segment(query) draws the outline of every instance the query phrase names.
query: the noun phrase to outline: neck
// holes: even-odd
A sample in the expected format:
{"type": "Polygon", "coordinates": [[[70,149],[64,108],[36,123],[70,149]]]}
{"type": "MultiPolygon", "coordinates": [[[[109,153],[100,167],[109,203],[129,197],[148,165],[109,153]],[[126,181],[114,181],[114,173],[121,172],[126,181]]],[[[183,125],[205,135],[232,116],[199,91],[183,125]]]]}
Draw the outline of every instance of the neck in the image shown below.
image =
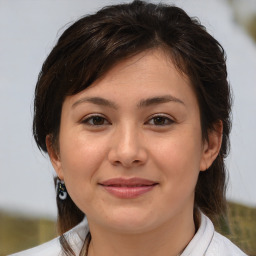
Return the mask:
{"type": "Polygon", "coordinates": [[[195,232],[195,227],[192,213],[190,218],[189,218],[181,213],[175,219],[168,223],[164,223],[161,227],[145,232],[133,234],[122,233],[107,229],[102,229],[93,224],[90,227],[92,238],[89,248],[88,256],[138,256],[177,256],[181,254],[184,249],[194,236],[195,232]]]}

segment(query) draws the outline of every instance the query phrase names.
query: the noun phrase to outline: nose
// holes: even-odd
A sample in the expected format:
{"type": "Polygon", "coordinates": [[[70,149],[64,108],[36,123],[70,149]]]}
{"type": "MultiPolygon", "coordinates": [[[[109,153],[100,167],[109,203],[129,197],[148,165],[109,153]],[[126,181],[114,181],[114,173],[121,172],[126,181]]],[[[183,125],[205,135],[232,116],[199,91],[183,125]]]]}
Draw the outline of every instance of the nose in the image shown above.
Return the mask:
{"type": "Polygon", "coordinates": [[[145,143],[143,143],[143,139],[136,127],[129,125],[125,125],[119,128],[115,131],[110,143],[111,147],[108,156],[109,161],[116,166],[120,165],[126,168],[130,168],[142,165],[146,163],[148,156],[145,146],[145,143]]]}

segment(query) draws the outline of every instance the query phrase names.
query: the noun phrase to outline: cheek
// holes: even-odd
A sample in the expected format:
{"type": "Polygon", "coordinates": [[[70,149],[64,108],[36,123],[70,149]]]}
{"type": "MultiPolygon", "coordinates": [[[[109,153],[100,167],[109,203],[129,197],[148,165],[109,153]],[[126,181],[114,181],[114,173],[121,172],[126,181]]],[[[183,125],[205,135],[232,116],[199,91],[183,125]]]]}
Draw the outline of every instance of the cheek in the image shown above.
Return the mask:
{"type": "Polygon", "coordinates": [[[75,137],[75,135],[72,139],[67,137],[62,141],[61,150],[61,159],[62,168],[64,176],[65,183],[70,196],[77,206],[84,212],[88,211],[87,207],[94,202],[95,196],[93,188],[97,182],[97,171],[102,168],[106,154],[106,149],[103,145],[99,147],[99,141],[96,141],[89,137],[85,138],[81,137],[75,137]]]}
{"type": "Polygon", "coordinates": [[[67,136],[62,139],[62,143],[60,146],[61,150],[60,154],[61,156],[61,162],[64,179],[71,197],[76,201],[79,200],[79,197],[89,195],[91,186],[97,182],[95,179],[96,175],[95,174],[101,167],[106,155],[106,148],[104,147],[104,143],[99,147],[99,143],[88,136],[79,136],[67,136]]]}
{"type": "Polygon", "coordinates": [[[64,175],[72,171],[73,172],[80,173],[85,175],[97,168],[97,164],[100,164],[100,159],[104,157],[104,152],[105,150],[103,144],[100,147],[98,142],[88,136],[86,136],[74,134],[74,136],[70,135],[71,136],[66,136],[62,139],[62,143],[60,146],[61,150],[60,155],[61,155],[61,159],[64,175]]]}
{"type": "Polygon", "coordinates": [[[199,172],[200,168],[201,154],[201,134],[199,133],[189,132],[184,131],[174,134],[168,139],[164,139],[160,142],[153,144],[158,145],[154,150],[155,162],[158,166],[158,168],[162,170],[165,178],[170,186],[174,186],[181,190],[188,186],[191,187],[195,186],[199,172]]]}

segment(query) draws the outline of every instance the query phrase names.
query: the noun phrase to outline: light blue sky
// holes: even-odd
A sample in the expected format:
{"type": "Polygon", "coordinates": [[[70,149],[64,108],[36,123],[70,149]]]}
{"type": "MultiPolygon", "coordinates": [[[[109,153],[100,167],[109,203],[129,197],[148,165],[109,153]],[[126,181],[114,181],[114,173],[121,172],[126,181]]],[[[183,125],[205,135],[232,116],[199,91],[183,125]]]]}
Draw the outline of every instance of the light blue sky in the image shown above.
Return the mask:
{"type": "MultiPolygon", "coordinates": [[[[79,16],[95,11],[101,6],[120,1],[60,0],[46,0],[42,1],[28,0],[0,0],[0,121],[0,209],[13,210],[30,214],[40,214],[54,217],[56,213],[53,183],[53,171],[47,157],[42,156],[33,142],[31,129],[33,104],[33,92],[39,71],[44,60],[63,30],[63,26],[69,22],[76,20],[79,16]]],[[[230,171],[230,181],[228,197],[233,200],[256,206],[256,170],[254,161],[256,157],[256,46],[241,28],[233,23],[232,11],[224,0],[177,0],[175,1],[165,1],[183,7],[192,16],[197,16],[201,21],[225,48],[228,58],[229,79],[233,87],[234,101],[232,142],[232,151],[227,163],[230,171]]]]}

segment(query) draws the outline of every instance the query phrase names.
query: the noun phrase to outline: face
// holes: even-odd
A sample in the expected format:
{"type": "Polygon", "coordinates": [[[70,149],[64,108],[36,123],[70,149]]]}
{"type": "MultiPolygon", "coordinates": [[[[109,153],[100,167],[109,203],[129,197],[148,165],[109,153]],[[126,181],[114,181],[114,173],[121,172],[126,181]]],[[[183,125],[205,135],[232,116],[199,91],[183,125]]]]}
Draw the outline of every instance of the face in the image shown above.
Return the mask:
{"type": "Polygon", "coordinates": [[[88,88],[77,94],[66,98],[63,104],[61,119],[59,139],[59,151],[56,155],[52,149],[48,147],[49,154],[58,176],[65,181],[68,192],[75,203],[87,216],[89,224],[129,232],[137,232],[148,231],[165,224],[175,222],[180,215],[184,218],[193,215],[194,191],[200,170],[204,170],[209,163],[207,157],[208,145],[202,141],[199,108],[195,94],[189,81],[185,75],[181,75],[175,68],[172,62],[159,50],[142,53],[119,63],[103,77],[88,88]]]}

